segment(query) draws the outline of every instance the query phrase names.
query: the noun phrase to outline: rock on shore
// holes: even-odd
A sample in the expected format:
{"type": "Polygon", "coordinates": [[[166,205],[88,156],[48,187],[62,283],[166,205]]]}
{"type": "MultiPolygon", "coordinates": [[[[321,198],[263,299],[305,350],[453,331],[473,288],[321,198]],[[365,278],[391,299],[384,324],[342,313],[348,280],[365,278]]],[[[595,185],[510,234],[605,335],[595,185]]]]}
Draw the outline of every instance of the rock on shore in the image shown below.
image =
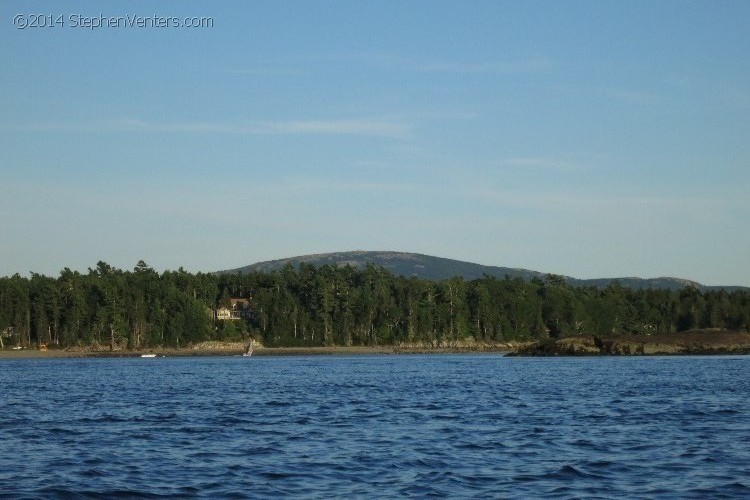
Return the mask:
{"type": "Polygon", "coordinates": [[[585,356],[608,355],[699,355],[722,354],[750,354],[750,333],[746,332],[708,329],[709,330],[695,330],[671,334],[659,335],[628,336],[622,335],[595,335],[572,337],[560,339],[549,339],[520,347],[510,355],[523,356],[585,356]]]}

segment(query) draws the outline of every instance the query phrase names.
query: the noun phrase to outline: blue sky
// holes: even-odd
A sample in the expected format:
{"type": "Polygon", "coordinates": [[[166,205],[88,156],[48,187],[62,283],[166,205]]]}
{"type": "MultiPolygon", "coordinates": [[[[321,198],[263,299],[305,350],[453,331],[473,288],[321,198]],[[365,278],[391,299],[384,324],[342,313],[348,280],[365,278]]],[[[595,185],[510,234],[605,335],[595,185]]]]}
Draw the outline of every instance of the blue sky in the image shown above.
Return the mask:
{"type": "Polygon", "coordinates": [[[750,285],[750,57],[750,2],[631,1],[351,2],[31,2],[2,2],[0,14],[0,276],[33,271],[55,276],[63,266],[84,271],[100,260],[128,270],[141,258],[158,269],[219,270],[294,255],[359,249],[411,251],[493,265],[519,267],[580,277],[676,276],[713,284],[750,285]],[[209,17],[214,21],[210,28],[71,27],[71,16],[114,17],[209,17]],[[64,27],[16,29],[13,18],[20,14],[63,15],[64,27]]]}

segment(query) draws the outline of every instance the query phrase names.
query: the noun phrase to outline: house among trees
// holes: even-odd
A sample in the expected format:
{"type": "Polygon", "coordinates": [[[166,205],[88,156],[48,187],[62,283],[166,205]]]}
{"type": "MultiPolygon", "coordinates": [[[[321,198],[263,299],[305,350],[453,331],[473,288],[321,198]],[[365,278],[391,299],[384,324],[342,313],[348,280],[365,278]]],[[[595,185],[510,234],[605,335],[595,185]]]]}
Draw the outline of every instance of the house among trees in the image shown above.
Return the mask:
{"type": "Polygon", "coordinates": [[[230,298],[216,310],[216,319],[219,320],[240,320],[238,319],[250,320],[252,315],[252,310],[250,302],[248,299],[236,298],[230,298]]]}

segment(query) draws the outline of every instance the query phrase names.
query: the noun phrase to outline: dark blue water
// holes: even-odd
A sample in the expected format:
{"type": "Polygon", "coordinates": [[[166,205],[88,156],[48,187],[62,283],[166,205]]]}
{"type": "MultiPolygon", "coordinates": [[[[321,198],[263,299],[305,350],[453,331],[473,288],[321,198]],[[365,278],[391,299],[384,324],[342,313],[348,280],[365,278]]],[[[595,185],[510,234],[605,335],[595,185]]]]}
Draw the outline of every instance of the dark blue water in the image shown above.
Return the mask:
{"type": "Polygon", "coordinates": [[[391,497],[398,496],[608,498],[676,497],[685,498],[748,498],[750,489],[750,357],[622,358],[506,358],[494,355],[447,356],[304,357],[0,360],[0,495],[13,498],[166,496],[187,497],[391,497]]]}

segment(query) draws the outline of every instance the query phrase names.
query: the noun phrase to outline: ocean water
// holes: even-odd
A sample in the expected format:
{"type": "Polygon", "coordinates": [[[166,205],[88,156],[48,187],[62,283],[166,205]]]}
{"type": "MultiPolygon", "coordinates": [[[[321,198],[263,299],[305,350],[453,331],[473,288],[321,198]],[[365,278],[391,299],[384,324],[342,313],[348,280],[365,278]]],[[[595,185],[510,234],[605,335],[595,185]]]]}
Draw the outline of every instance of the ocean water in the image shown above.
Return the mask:
{"type": "Polygon", "coordinates": [[[419,497],[430,496],[512,498],[750,498],[750,357],[544,358],[508,358],[497,355],[396,355],[392,356],[240,357],[129,359],[52,359],[0,360],[0,496],[5,498],[170,497],[240,498],[419,497]]]}

